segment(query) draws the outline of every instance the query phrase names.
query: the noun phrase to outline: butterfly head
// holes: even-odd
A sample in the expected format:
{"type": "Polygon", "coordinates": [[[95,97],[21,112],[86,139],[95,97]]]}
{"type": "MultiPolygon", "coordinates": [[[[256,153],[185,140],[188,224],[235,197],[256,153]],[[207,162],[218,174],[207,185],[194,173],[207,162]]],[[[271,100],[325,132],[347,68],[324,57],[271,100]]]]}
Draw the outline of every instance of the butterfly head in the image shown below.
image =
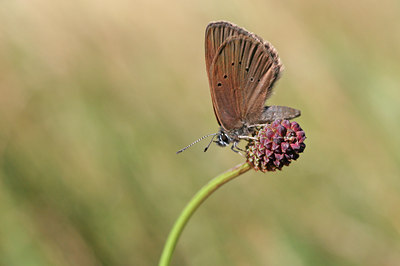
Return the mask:
{"type": "Polygon", "coordinates": [[[218,146],[225,147],[227,146],[235,140],[231,137],[221,129],[217,134],[217,140],[214,142],[216,142],[218,146]]]}

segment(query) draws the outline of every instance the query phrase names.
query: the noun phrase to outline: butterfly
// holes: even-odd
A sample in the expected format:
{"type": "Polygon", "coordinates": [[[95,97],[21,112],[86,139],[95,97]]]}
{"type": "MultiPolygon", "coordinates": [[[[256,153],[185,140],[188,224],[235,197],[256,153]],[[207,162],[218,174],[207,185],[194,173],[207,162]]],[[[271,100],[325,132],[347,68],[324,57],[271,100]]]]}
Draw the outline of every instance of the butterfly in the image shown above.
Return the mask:
{"type": "Polygon", "coordinates": [[[232,144],[231,149],[237,151],[237,144],[242,139],[247,139],[256,129],[258,125],[269,123],[278,119],[291,119],[300,116],[300,110],[284,106],[265,106],[266,100],[271,96],[274,84],[279,78],[284,68],[276,50],[271,44],[260,37],[232,23],[225,21],[217,21],[208,24],[205,34],[205,61],[214,112],[220,128],[218,133],[207,135],[178,152],[182,151],[206,137],[213,135],[217,138],[216,143],[220,146],[224,147],[232,144]]]}

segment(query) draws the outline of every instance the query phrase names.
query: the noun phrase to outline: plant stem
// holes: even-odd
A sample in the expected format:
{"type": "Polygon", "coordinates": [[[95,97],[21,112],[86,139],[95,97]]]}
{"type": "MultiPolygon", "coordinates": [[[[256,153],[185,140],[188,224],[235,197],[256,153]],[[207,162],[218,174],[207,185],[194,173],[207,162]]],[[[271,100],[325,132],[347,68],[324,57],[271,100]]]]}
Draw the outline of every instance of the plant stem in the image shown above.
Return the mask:
{"type": "Polygon", "coordinates": [[[213,179],[200,189],[196,194],[189,202],[179,216],[170,232],[166,242],[160,259],[159,266],[168,266],[170,262],[172,255],[178,240],[186,224],[192,215],[205,199],[206,199],[215,191],[220,187],[231,180],[240,175],[248,171],[252,167],[247,163],[243,163],[221,174],[213,179]]]}

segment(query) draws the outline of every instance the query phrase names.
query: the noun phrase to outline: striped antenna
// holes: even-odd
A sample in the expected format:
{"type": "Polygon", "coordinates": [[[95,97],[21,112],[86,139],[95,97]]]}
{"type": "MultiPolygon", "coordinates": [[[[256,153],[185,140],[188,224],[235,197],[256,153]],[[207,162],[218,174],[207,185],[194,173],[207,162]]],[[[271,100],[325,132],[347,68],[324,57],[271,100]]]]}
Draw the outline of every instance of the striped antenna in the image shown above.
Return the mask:
{"type": "MultiPolygon", "coordinates": [[[[202,137],[192,143],[191,144],[176,152],[176,154],[178,154],[182,152],[190,147],[195,144],[206,138],[210,136],[214,136],[213,138],[214,138],[216,134],[217,136],[217,133],[212,133],[214,134],[209,134],[202,137]]],[[[204,151],[206,151],[210,145],[212,141],[211,141],[209,145],[208,145],[204,151]]]]}

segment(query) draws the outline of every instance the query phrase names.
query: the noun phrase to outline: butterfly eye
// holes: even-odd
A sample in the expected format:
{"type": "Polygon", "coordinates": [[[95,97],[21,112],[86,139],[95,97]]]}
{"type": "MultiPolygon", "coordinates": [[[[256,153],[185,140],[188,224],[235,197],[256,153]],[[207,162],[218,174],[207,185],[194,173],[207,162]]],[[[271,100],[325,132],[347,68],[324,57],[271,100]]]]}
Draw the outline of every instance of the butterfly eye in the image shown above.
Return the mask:
{"type": "Polygon", "coordinates": [[[253,76],[252,78],[251,76],[250,81],[253,82],[254,80],[253,76]]]}
{"type": "Polygon", "coordinates": [[[220,81],[217,85],[218,87],[222,86],[222,83],[220,81]]]}

